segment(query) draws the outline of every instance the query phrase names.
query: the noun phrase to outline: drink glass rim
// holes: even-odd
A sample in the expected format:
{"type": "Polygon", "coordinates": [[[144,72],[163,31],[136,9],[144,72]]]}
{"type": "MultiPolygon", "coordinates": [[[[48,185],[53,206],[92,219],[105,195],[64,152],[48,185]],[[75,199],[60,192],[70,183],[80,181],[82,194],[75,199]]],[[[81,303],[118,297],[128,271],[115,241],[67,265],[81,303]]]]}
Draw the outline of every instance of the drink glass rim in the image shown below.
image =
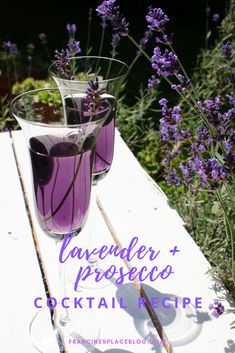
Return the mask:
{"type": "MultiPolygon", "coordinates": [[[[40,89],[30,90],[19,95],[14,98],[10,103],[10,104],[9,108],[12,115],[19,120],[35,126],[38,126],[50,128],[59,128],[57,129],[64,128],[69,128],[73,129],[80,128],[83,126],[88,126],[93,124],[97,124],[105,120],[110,113],[111,106],[111,104],[109,108],[110,108],[106,114],[106,115],[101,118],[94,121],[87,122],[78,124],[49,124],[28,120],[19,115],[14,108],[15,103],[21,99],[21,98],[30,94],[32,94],[43,91],[56,91],[60,93],[60,89],[58,88],[38,88],[40,89]]],[[[71,92],[71,89],[67,88],[66,91],[71,92]]],[[[61,100],[61,104],[63,104],[62,102],[61,100]]]]}
{"type": "MultiPolygon", "coordinates": [[[[120,60],[115,59],[110,57],[94,56],[77,56],[67,59],[70,61],[80,59],[90,58],[91,59],[97,59],[111,61],[122,64],[126,69],[126,73],[116,77],[108,79],[99,80],[99,83],[104,83],[114,81],[126,77],[129,69],[129,66],[124,62],[120,60]]],[[[48,67],[48,73],[53,77],[58,77],[61,81],[66,82],[78,82],[83,83],[81,82],[87,83],[90,81],[89,79],[85,80],[72,80],[61,78],[59,74],[58,76],[53,69],[56,65],[57,64],[53,63],[48,67]]]]}

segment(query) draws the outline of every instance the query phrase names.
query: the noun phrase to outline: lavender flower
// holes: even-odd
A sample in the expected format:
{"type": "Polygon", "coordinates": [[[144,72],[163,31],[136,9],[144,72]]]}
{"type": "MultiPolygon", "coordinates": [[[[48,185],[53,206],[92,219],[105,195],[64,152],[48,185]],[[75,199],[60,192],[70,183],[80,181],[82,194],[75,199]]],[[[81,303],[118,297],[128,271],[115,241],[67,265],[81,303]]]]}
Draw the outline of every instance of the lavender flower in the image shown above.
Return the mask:
{"type": "Polygon", "coordinates": [[[188,160],[185,164],[181,163],[180,163],[179,167],[181,170],[182,174],[184,178],[184,183],[190,185],[192,181],[194,173],[194,165],[193,160],[188,160]]]}
{"type": "Polygon", "coordinates": [[[115,5],[116,0],[104,0],[101,5],[98,6],[96,10],[101,18],[103,22],[108,23],[112,26],[114,32],[115,32],[121,36],[125,36],[128,34],[128,30],[129,24],[120,12],[120,7],[115,5]]]}
{"type": "Polygon", "coordinates": [[[153,69],[157,71],[158,76],[170,76],[178,73],[179,67],[178,59],[176,55],[168,50],[166,48],[164,53],[161,53],[161,49],[157,46],[154,50],[154,54],[152,57],[152,61],[153,61],[152,65],[153,69]]]}
{"type": "Polygon", "coordinates": [[[207,128],[203,127],[201,127],[197,129],[197,134],[196,138],[197,136],[198,141],[202,141],[207,143],[207,145],[210,145],[212,142],[212,138],[207,128]]]}
{"type": "Polygon", "coordinates": [[[68,23],[66,26],[66,28],[68,32],[70,38],[73,38],[75,33],[77,29],[77,28],[76,24],[72,24],[68,23]]]}
{"type": "Polygon", "coordinates": [[[221,51],[223,55],[226,60],[226,61],[230,61],[232,58],[233,51],[232,48],[231,44],[228,42],[224,43],[221,47],[221,51]]]}
{"type": "Polygon", "coordinates": [[[196,141],[191,144],[191,150],[192,154],[195,158],[199,156],[200,156],[201,153],[206,151],[206,147],[204,143],[201,143],[200,141],[196,141]]]}
{"type": "Polygon", "coordinates": [[[171,171],[170,169],[166,171],[168,172],[165,178],[166,181],[169,186],[172,185],[180,186],[179,185],[181,184],[181,180],[176,170],[177,169],[172,169],[171,171]]]}
{"type": "Polygon", "coordinates": [[[61,50],[60,52],[57,50],[55,50],[55,59],[52,63],[56,65],[55,66],[62,78],[67,79],[71,79],[70,69],[69,64],[69,58],[67,50],[61,50]]]}
{"type": "Polygon", "coordinates": [[[6,54],[12,57],[15,57],[17,55],[18,51],[18,49],[15,43],[10,42],[12,41],[6,41],[8,42],[3,42],[2,48],[3,48],[6,54]]]}
{"type": "Polygon", "coordinates": [[[47,43],[47,38],[45,33],[40,33],[38,36],[39,40],[40,38],[41,44],[46,45],[47,43]]]}
{"type": "Polygon", "coordinates": [[[212,16],[212,20],[215,24],[216,23],[218,22],[220,17],[218,13],[214,13],[212,16]]]}
{"type": "Polygon", "coordinates": [[[180,140],[182,136],[178,126],[182,119],[180,107],[176,106],[172,108],[168,108],[167,105],[168,101],[164,98],[159,101],[159,103],[162,107],[162,117],[160,120],[160,134],[162,141],[169,141],[171,142],[180,140]]]}
{"type": "Polygon", "coordinates": [[[99,88],[99,85],[98,78],[96,78],[96,81],[91,80],[88,82],[89,86],[86,91],[86,106],[89,112],[96,112],[99,110],[100,106],[99,102],[101,98],[101,95],[105,93],[105,89],[103,88],[99,88]]]}
{"type": "MultiPolygon", "coordinates": [[[[153,32],[149,29],[144,32],[144,37],[140,40],[139,45],[140,48],[145,49],[153,34],[153,32]]],[[[137,53],[137,55],[141,55],[142,54],[141,50],[138,50],[137,53]]]]}
{"type": "Polygon", "coordinates": [[[205,159],[203,160],[198,155],[195,159],[194,166],[194,170],[201,180],[203,185],[204,184],[213,189],[217,188],[219,184],[217,184],[221,181],[224,181],[228,176],[229,175],[229,171],[225,164],[219,164],[219,163],[218,159],[214,158],[205,159]]]}
{"type": "Polygon", "coordinates": [[[120,35],[116,33],[113,33],[112,38],[111,44],[112,48],[112,52],[111,52],[113,59],[118,53],[116,50],[116,49],[118,46],[121,39],[120,35]]]}
{"type": "Polygon", "coordinates": [[[149,23],[148,28],[150,28],[150,30],[159,32],[164,30],[166,24],[169,20],[168,16],[163,12],[161,8],[152,8],[150,5],[149,10],[149,11],[146,17],[147,22],[149,23]]]}
{"type": "Polygon", "coordinates": [[[162,162],[165,168],[169,168],[170,166],[170,164],[179,153],[179,151],[170,151],[163,160],[162,162]]]}
{"type": "Polygon", "coordinates": [[[162,38],[158,37],[156,37],[156,41],[157,43],[166,44],[170,44],[172,43],[172,39],[174,34],[172,33],[170,34],[164,34],[162,38]]]}
{"type": "Polygon", "coordinates": [[[202,103],[203,102],[198,102],[198,104],[201,109],[209,122],[215,130],[217,140],[221,140],[229,134],[230,134],[230,130],[229,125],[232,117],[235,113],[235,109],[233,108],[230,109],[222,114],[221,109],[221,101],[219,97],[215,97],[215,99],[213,100],[207,99],[202,103]]]}
{"type": "Polygon", "coordinates": [[[185,78],[183,75],[179,74],[178,73],[177,77],[181,83],[179,84],[172,84],[171,87],[173,90],[180,91],[184,91],[188,90],[189,86],[191,81],[190,80],[185,78]]]}
{"type": "Polygon", "coordinates": [[[67,54],[68,57],[74,56],[79,53],[81,52],[80,43],[80,42],[75,40],[71,38],[68,43],[67,46],[67,50],[66,48],[67,54]]]}
{"type": "Polygon", "coordinates": [[[229,93],[231,94],[226,94],[227,100],[228,98],[228,103],[232,106],[234,106],[235,102],[235,96],[234,92],[229,93]]]}
{"type": "Polygon", "coordinates": [[[212,310],[212,315],[216,318],[217,318],[224,313],[225,309],[223,305],[217,300],[214,300],[214,303],[209,305],[209,309],[212,310]]]}
{"type": "Polygon", "coordinates": [[[148,79],[148,90],[153,90],[157,88],[160,84],[160,80],[154,75],[152,75],[151,78],[148,79]]]}

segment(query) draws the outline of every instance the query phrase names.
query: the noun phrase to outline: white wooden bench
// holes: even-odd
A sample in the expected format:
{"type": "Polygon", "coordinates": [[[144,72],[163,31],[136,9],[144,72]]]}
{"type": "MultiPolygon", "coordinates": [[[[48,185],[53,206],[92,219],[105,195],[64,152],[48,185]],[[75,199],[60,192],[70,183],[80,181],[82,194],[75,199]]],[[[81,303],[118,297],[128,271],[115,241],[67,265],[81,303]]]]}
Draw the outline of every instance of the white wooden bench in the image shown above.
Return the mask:
{"type": "MultiPolygon", "coordinates": [[[[113,343],[97,345],[92,352],[99,353],[110,352],[129,353],[171,352],[180,353],[205,353],[209,351],[216,353],[235,353],[235,331],[230,329],[230,324],[234,319],[234,314],[226,313],[217,319],[212,318],[208,305],[215,299],[220,299],[226,310],[234,306],[234,302],[227,296],[226,291],[218,287],[207,273],[210,267],[200,250],[186,231],[178,214],[168,206],[166,196],[141,167],[120,136],[118,132],[116,134],[114,162],[110,172],[97,188],[97,204],[92,211],[95,225],[96,244],[118,244],[122,247],[127,247],[133,237],[138,237],[140,245],[160,250],[159,256],[153,261],[146,257],[142,260],[134,258],[128,263],[117,259],[117,266],[126,266],[126,269],[135,266],[139,269],[144,265],[150,269],[155,266],[162,270],[168,264],[172,266],[174,274],[164,280],[160,278],[152,282],[149,278],[144,281],[140,292],[139,283],[135,281],[135,287],[129,283],[119,286],[115,283],[91,292],[94,297],[116,298],[122,296],[127,304],[127,309],[93,309],[97,314],[101,323],[100,339],[113,339],[113,343]],[[178,299],[180,304],[178,309],[154,309],[149,306],[156,299],[166,298],[190,298],[193,305],[196,297],[201,298],[202,308],[197,310],[192,304],[182,308],[182,299],[178,299]],[[122,339],[142,340],[150,337],[164,340],[164,344],[123,344],[122,339]],[[134,303],[140,295],[146,300],[147,309],[134,308],[134,303]],[[180,252],[172,253],[175,245],[180,252]]],[[[31,342],[29,334],[29,323],[38,310],[34,306],[33,302],[36,297],[47,298],[38,261],[37,250],[43,262],[43,266],[51,294],[56,296],[58,292],[56,253],[53,241],[43,233],[39,226],[34,212],[31,188],[30,170],[27,150],[22,133],[23,132],[0,133],[0,266],[1,280],[0,303],[1,307],[0,326],[0,353],[32,353],[36,351],[31,342]]],[[[83,232],[84,238],[90,225],[86,225],[83,232]]],[[[71,286],[71,297],[75,296],[71,286]]],[[[89,290],[84,291],[89,297],[89,290]]]]}

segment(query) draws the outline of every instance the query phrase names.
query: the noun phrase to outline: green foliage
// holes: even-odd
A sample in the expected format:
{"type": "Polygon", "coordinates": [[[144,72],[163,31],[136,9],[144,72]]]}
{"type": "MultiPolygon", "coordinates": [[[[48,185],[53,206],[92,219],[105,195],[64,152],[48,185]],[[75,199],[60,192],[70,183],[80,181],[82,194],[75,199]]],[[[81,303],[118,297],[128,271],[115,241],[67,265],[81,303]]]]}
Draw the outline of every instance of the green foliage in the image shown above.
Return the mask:
{"type": "Polygon", "coordinates": [[[16,96],[27,91],[43,88],[50,88],[57,87],[52,79],[44,80],[36,80],[31,77],[27,78],[21,82],[16,82],[12,89],[12,93],[15,97],[16,96]]]}
{"type": "Polygon", "coordinates": [[[9,106],[8,97],[6,96],[0,96],[0,132],[3,131],[7,130],[10,127],[14,125],[14,129],[15,128],[17,127],[17,123],[13,117],[9,114],[9,106]]]}
{"type": "Polygon", "coordinates": [[[154,91],[144,91],[141,89],[136,103],[130,107],[122,101],[119,101],[119,105],[116,119],[117,126],[122,136],[132,151],[137,157],[142,165],[150,175],[156,178],[162,168],[159,163],[160,157],[160,152],[158,138],[158,133],[155,127],[158,116],[153,109],[154,104],[158,99],[158,92],[154,91]]]}
{"type": "MultiPolygon", "coordinates": [[[[207,258],[212,266],[212,273],[218,281],[222,281],[229,290],[231,294],[235,297],[235,280],[232,268],[235,260],[233,247],[235,249],[234,228],[235,211],[234,202],[234,193],[228,189],[234,190],[234,181],[229,185],[225,184],[215,192],[211,192],[207,190],[203,190],[196,194],[192,192],[186,187],[169,187],[166,183],[162,183],[163,188],[167,194],[173,207],[175,207],[185,221],[188,230],[207,258]]],[[[235,55],[234,54],[231,61],[226,61],[221,52],[221,48],[222,44],[229,40],[234,50],[235,48],[235,10],[229,12],[223,21],[219,30],[218,39],[213,48],[205,49],[200,54],[197,67],[194,74],[193,79],[198,97],[202,100],[209,99],[213,99],[218,95],[221,99],[225,107],[230,108],[227,94],[234,96],[235,91],[234,82],[235,55]]],[[[186,125],[193,131],[201,123],[197,115],[190,116],[185,109],[185,103],[182,99],[179,103],[183,110],[183,118],[186,125]]],[[[184,161],[187,157],[186,150],[185,153],[179,155],[179,160],[184,161]]],[[[218,159],[223,157],[213,150],[213,152],[218,159]]],[[[235,121],[233,117],[232,125],[234,129],[235,121]]]]}
{"type": "Polygon", "coordinates": [[[221,52],[221,46],[224,42],[229,41],[235,51],[235,10],[228,12],[228,15],[224,19],[219,30],[218,39],[213,49],[204,49],[201,53],[198,60],[198,66],[195,72],[193,80],[196,84],[196,87],[201,99],[211,98],[216,95],[221,97],[224,101],[225,104],[228,100],[225,95],[234,91],[234,80],[231,80],[234,73],[235,63],[235,57],[233,54],[232,60],[227,63],[221,52]]]}

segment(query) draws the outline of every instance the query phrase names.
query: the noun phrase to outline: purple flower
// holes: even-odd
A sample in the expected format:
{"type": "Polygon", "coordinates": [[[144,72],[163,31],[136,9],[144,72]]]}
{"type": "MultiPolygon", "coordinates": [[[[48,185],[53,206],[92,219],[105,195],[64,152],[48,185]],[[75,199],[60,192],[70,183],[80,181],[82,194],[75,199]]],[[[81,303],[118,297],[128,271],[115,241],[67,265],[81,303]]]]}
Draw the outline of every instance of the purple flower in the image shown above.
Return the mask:
{"type": "Polygon", "coordinates": [[[158,37],[156,37],[156,42],[159,43],[166,44],[170,44],[172,43],[172,39],[174,34],[172,33],[170,34],[164,34],[162,38],[158,37]]]}
{"type": "Polygon", "coordinates": [[[96,81],[91,80],[88,82],[89,86],[86,90],[86,106],[89,112],[96,112],[99,110],[100,106],[99,102],[101,98],[101,95],[105,93],[107,91],[103,88],[99,88],[99,85],[98,78],[96,78],[96,81]]]}
{"type": "Polygon", "coordinates": [[[175,152],[169,151],[171,152],[168,152],[166,156],[162,162],[165,168],[169,168],[170,166],[171,161],[179,154],[179,151],[173,151],[175,152]]]}
{"type": "Polygon", "coordinates": [[[193,156],[196,157],[200,155],[201,153],[206,151],[206,147],[203,143],[196,141],[191,144],[191,151],[193,156]]]}
{"type": "Polygon", "coordinates": [[[226,94],[226,96],[228,99],[228,103],[232,106],[234,106],[235,100],[234,101],[235,96],[233,92],[230,93],[232,94],[226,94]]]}
{"type": "Polygon", "coordinates": [[[45,33],[40,33],[38,36],[38,37],[43,45],[47,44],[47,38],[45,33]]]}
{"type": "Polygon", "coordinates": [[[211,144],[213,140],[213,139],[209,132],[207,128],[203,127],[197,129],[197,133],[196,137],[199,142],[203,142],[206,143],[207,146],[211,145],[211,144]]]}
{"type": "Polygon", "coordinates": [[[71,39],[72,38],[73,38],[75,33],[77,29],[77,28],[76,24],[72,24],[68,23],[66,26],[66,28],[71,39]]]}
{"type": "Polygon", "coordinates": [[[207,99],[202,103],[203,102],[198,102],[199,107],[200,107],[204,114],[206,118],[215,130],[217,140],[221,140],[229,134],[230,134],[230,130],[229,125],[231,121],[232,117],[235,113],[235,109],[233,108],[232,108],[227,111],[223,113],[221,111],[221,101],[219,97],[215,97],[215,99],[213,100],[207,99]]]}
{"type": "Polygon", "coordinates": [[[183,75],[179,74],[177,76],[178,80],[179,78],[180,84],[172,84],[171,87],[173,90],[180,91],[184,91],[188,90],[189,86],[191,81],[190,80],[185,78],[183,75]]]}
{"type": "Polygon", "coordinates": [[[112,52],[111,52],[113,59],[118,53],[116,50],[116,49],[118,46],[121,39],[120,35],[117,33],[113,33],[112,36],[111,47],[112,45],[112,52]]]}
{"type": "Polygon", "coordinates": [[[177,169],[168,169],[167,172],[167,174],[165,178],[166,181],[169,186],[172,185],[174,185],[179,186],[181,183],[181,179],[178,174],[176,170],[177,169]]]}
{"type": "Polygon", "coordinates": [[[182,136],[178,126],[182,119],[180,107],[176,106],[172,108],[168,108],[167,105],[167,100],[164,98],[159,101],[159,103],[162,107],[162,117],[160,120],[160,134],[162,141],[169,141],[171,142],[180,140],[182,136]]]}
{"type": "Polygon", "coordinates": [[[215,24],[216,23],[218,22],[220,17],[218,13],[214,13],[212,16],[212,20],[215,24]]]}
{"type": "Polygon", "coordinates": [[[71,79],[70,69],[69,64],[69,59],[67,50],[62,49],[61,51],[55,50],[55,58],[53,62],[54,65],[55,63],[56,68],[63,79],[71,79]]]}
{"type": "Polygon", "coordinates": [[[110,21],[113,20],[113,19],[116,15],[115,11],[117,10],[117,6],[115,6],[115,1],[117,0],[104,0],[101,5],[98,6],[96,10],[101,17],[102,19],[110,21]]]}
{"type": "Polygon", "coordinates": [[[221,51],[224,57],[227,61],[229,61],[233,58],[232,57],[233,52],[231,44],[228,42],[224,43],[221,47],[221,51]]]}
{"type": "Polygon", "coordinates": [[[68,43],[67,46],[66,52],[67,50],[67,56],[69,57],[74,56],[79,53],[81,52],[80,43],[81,42],[77,41],[76,40],[71,38],[68,43]]]}
{"type": "MultiPolygon", "coordinates": [[[[146,30],[144,33],[144,37],[140,40],[139,45],[140,48],[145,49],[148,43],[152,37],[153,33],[151,30],[146,30]]],[[[138,50],[137,53],[137,55],[141,55],[142,54],[141,50],[138,50]]]]}
{"type": "Polygon", "coordinates": [[[146,19],[149,25],[148,24],[148,28],[153,31],[163,31],[165,28],[166,23],[170,20],[169,19],[167,15],[163,12],[161,8],[152,8],[150,5],[149,10],[149,11],[146,17],[146,19]]]}
{"type": "Polygon", "coordinates": [[[184,181],[186,184],[190,184],[192,181],[192,180],[194,173],[194,164],[192,160],[190,160],[185,163],[186,164],[180,163],[180,165],[179,166],[183,175],[184,179],[184,181]]]}
{"type": "Polygon", "coordinates": [[[217,300],[214,300],[214,303],[209,305],[209,310],[212,310],[212,317],[213,315],[216,319],[217,318],[224,313],[225,309],[223,305],[217,300]]]}
{"type": "Polygon", "coordinates": [[[203,184],[205,184],[213,189],[218,187],[218,182],[223,181],[228,177],[229,173],[229,171],[227,167],[223,164],[219,164],[219,161],[215,158],[211,158],[203,160],[202,160],[199,156],[195,158],[194,169],[197,174],[201,179],[203,184]]]}
{"type": "Polygon", "coordinates": [[[160,80],[154,75],[152,75],[151,78],[148,79],[148,90],[152,90],[156,89],[159,85],[160,84],[160,80]]]}
{"type": "Polygon", "coordinates": [[[178,73],[179,67],[178,59],[176,55],[168,50],[166,48],[164,53],[161,53],[161,49],[157,46],[154,50],[154,54],[152,57],[152,62],[153,60],[152,66],[153,68],[159,76],[170,76],[178,73]]]}
{"type": "Polygon", "coordinates": [[[10,57],[14,57],[16,56],[18,52],[18,48],[17,48],[16,44],[15,44],[10,41],[6,41],[8,42],[3,42],[2,48],[3,48],[7,55],[12,56],[10,57]]]}
{"type": "Polygon", "coordinates": [[[109,23],[112,27],[114,32],[115,32],[121,36],[125,36],[128,34],[128,30],[129,24],[120,12],[120,7],[115,5],[116,0],[104,0],[101,5],[98,6],[96,10],[101,18],[102,18],[103,23],[109,23]]]}

